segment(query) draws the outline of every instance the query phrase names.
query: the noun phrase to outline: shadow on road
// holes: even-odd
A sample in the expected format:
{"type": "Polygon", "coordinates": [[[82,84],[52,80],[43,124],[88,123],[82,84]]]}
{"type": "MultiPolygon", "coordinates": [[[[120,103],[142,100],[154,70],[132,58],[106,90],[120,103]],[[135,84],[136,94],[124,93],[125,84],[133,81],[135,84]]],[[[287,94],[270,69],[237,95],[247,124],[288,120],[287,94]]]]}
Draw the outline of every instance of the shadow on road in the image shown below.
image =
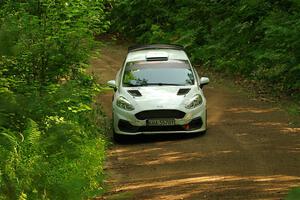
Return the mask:
{"type": "Polygon", "coordinates": [[[147,135],[143,135],[127,136],[121,137],[123,138],[119,141],[115,141],[114,139],[114,143],[120,145],[131,145],[138,144],[159,142],[170,141],[177,141],[184,140],[195,139],[200,137],[204,137],[204,135],[199,133],[197,134],[163,134],[147,135]]]}

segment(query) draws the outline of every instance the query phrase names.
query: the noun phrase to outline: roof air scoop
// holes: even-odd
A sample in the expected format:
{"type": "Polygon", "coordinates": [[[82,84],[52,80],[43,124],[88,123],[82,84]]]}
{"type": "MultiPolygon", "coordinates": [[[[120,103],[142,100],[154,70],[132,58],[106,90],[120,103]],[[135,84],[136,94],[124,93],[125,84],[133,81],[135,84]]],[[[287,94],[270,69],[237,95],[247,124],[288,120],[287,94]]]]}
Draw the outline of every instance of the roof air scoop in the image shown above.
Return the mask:
{"type": "Polygon", "coordinates": [[[178,93],[177,94],[178,96],[182,96],[188,94],[191,89],[187,88],[183,88],[185,89],[179,89],[178,93]]]}
{"type": "Polygon", "coordinates": [[[167,49],[180,50],[184,50],[184,47],[180,45],[168,44],[153,44],[151,45],[135,45],[128,48],[128,52],[131,52],[143,50],[160,49],[167,49]]]}
{"type": "Polygon", "coordinates": [[[168,61],[169,56],[168,53],[164,52],[148,52],[150,53],[146,54],[146,60],[149,61],[168,61]]]}
{"type": "Polygon", "coordinates": [[[140,97],[143,95],[137,90],[128,90],[128,93],[134,97],[140,97]]]}

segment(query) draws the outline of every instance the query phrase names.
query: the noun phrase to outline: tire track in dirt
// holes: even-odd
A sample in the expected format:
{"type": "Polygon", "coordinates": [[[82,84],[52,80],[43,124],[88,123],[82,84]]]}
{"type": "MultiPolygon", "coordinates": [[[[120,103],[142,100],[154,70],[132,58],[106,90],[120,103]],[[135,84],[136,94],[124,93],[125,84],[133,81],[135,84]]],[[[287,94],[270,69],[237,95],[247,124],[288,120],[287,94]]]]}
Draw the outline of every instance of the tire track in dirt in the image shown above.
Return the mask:
{"type": "MultiPolygon", "coordinates": [[[[209,129],[206,135],[197,137],[180,135],[161,135],[147,136],[129,138],[126,144],[113,146],[108,152],[107,167],[107,182],[110,188],[104,199],[248,199],[283,199],[291,187],[300,186],[300,128],[290,127],[289,122],[289,116],[283,111],[274,105],[252,99],[223,85],[214,84],[212,79],[212,84],[205,88],[205,92],[208,102],[208,119],[209,129]]],[[[121,66],[126,53],[126,46],[108,44],[102,49],[101,58],[93,58],[91,72],[99,77],[99,82],[103,83],[114,78],[117,71],[121,66]]],[[[108,92],[100,95],[97,99],[102,105],[106,113],[111,117],[111,103],[112,93],[108,92]]]]}

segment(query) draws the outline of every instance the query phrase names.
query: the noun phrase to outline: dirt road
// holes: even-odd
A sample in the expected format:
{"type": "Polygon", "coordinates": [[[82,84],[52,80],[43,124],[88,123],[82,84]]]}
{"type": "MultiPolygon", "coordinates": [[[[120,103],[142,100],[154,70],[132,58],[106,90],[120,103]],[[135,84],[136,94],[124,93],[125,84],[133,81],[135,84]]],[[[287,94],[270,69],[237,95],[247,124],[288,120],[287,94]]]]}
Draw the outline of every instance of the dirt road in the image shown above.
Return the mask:
{"type": "MultiPolygon", "coordinates": [[[[244,199],[283,199],[291,187],[300,186],[300,128],[292,127],[289,122],[289,116],[283,111],[272,104],[255,100],[244,93],[236,92],[224,85],[216,85],[212,79],[212,83],[204,89],[208,102],[208,119],[209,129],[206,135],[196,137],[180,135],[160,135],[130,138],[128,144],[116,145],[110,149],[107,161],[107,167],[109,191],[104,199],[166,199],[170,200],[175,199],[244,199]]],[[[103,48],[101,58],[94,59],[92,63],[92,71],[98,76],[101,83],[114,79],[116,72],[120,67],[126,54],[126,46],[109,45],[103,48]]],[[[99,100],[102,104],[106,112],[110,115],[111,111],[111,93],[100,95],[99,100]]]]}

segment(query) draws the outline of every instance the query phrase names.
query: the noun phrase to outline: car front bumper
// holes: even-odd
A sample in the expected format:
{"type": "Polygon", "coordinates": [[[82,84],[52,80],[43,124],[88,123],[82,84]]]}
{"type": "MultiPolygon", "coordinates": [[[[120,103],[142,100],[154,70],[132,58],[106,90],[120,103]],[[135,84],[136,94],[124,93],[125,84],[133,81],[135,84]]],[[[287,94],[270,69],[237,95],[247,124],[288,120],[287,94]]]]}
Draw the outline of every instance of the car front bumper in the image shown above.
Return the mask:
{"type": "Polygon", "coordinates": [[[186,113],[184,117],[180,119],[175,119],[175,126],[147,126],[147,120],[141,120],[137,119],[135,115],[139,112],[130,112],[126,111],[115,106],[113,110],[113,121],[114,131],[116,134],[127,135],[153,134],[162,134],[185,133],[195,133],[202,132],[206,130],[206,107],[203,103],[202,105],[194,109],[188,110],[178,110],[186,113]]]}

